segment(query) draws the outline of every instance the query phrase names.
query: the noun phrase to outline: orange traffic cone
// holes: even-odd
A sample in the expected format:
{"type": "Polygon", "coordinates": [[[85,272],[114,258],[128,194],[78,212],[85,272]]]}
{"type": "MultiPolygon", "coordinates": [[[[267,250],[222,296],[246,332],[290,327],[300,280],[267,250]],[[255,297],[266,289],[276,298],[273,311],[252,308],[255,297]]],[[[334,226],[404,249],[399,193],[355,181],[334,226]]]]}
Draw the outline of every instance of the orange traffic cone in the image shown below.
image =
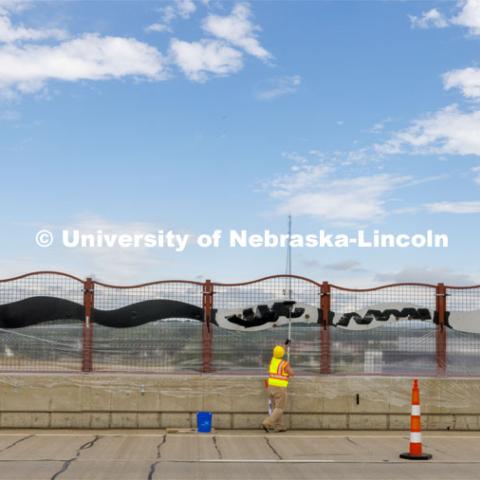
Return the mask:
{"type": "Polygon", "coordinates": [[[432,454],[424,453],[422,451],[421,419],[420,398],[418,380],[414,378],[412,388],[411,424],[410,435],[409,452],[400,454],[400,458],[412,460],[427,460],[432,458],[432,454]]]}

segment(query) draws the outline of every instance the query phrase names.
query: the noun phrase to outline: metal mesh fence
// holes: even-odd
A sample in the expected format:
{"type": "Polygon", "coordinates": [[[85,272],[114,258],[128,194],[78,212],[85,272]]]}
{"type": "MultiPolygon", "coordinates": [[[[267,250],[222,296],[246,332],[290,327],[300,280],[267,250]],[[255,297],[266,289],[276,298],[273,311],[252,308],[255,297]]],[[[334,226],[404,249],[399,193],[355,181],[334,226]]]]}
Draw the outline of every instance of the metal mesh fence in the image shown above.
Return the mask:
{"type": "MultiPolygon", "coordinates": [[[[480,333],[462,331],[458,329],[449,329],[447,331],[447,371],[448,375],[476,376],[480,375],[480,333]]],[[[474,324],[480,325],[480,288],[455,288],[447,287],[447,310],[451,312],[465,312],[473,315],[472,320],[474,324]]]]}
{"type": "MultiPolygon", "coordinates": [[[[119,328],[93,324],[93,363],[95,371],[136,371],[149,372],[200,371],[202,364],[202,323],[196,320],[180,319],[157,320],[129,328],[119,328]]],[[[174,300],[202,307],[202,285],[183,282],[162,282],[144,286],[124,288],[107,286],[99,283],[95,283],[95,309],[106,310],[115,310],[122,307],[150,300],[174,300]]]]}
{"type": "MultiPolygon", "coordinates": [[[[436,374],[436,326],[433,321],[404,319],[399,320],[374,328],[362,330],[347,330],[340,327],[331,328],[332,373],[351,374],[432,375],[436,374]]],[[[332,287],[331,294],[331,310],[337,314],[356,312],[369,308],[389,308],[396,304],[410,304],[435,311],[436,292],[434,287],[401,285],[366,291],[355,291],[332,287]]]]}
{"type": "MultiPolygon", "coordinates": [[[[260,331],[235,331],[214,327],[213,334],[213,370],[220,372],[232,371],[236,372],[253,373],[264,372],[271,357],[272,350],[275,345],[284,343],[288,335],[288,326],[282,326],[260,331]]],[[[291,299],[298,303],[304,303],[320,307],[320,285],[300,278],[286,276],[267,279],[248,284],[229,286],[214,284],[214,307],[220,309],[241,308],[291,299]]],[[[320,369],[320,333],[318,324],[292,324],[292,342],[290,350],[290,357],[292,364],[299,373],[318,373],[320,369]]]]}
{"type": "MultiPolygon", "coordinates": [[[[54,321],[46,322],[14,329],[0,328],[0,371],[77,371],[81,370],[82,348],[82,326],[83,314],[73,318],[66,312],[65,316],[54,321]]],[[[80,280],[54,273],[40,273],[26,276],[9,281],[0,282],[0,305],[7,309],[10,304],[23,301],[33,297],[54,297],[74,302],[79,305],[83,305],[83,284],[80,280]]]]}
{"type": "MultiPolygon", "coordinates": [[[[204,372],[264,374],[274,345],[284,343],[288,335],[288,327],[271,324],[264,330],[232,330],[211,324],[212,338],[208,338],[202,322],[204,284],[196,282],[164,281],[139,286],[121,287],[94,282],[93,344],[91,351],[93,358],[93,370],[99,372],[204,372]],[[138,326],[116,325],[118,310],[127,307],[129,315],[136,316],[136,305],[151,300],[182,302],[200,312],[196,320],[168,315],[162,319],[155,317],[138,326]],[[99,312],[109,312],[110,326],[100,325],[94,321],[99,312]]],[[[381,311],[398,308],[425,309],[432,317],[436,309],[437,289],[433,286],[417,284],[399,284],[367,290],[348,289],[331,285],[330,296],[330,310],[335,316],[328,335],[321,340],[321,323],[292,323],[291,363],[299,374],[316,374],[329,371],[334,374],[375,375],[436,375],[445,358],[433,319],[414,319],[410,316],[389,316],[389,321],[362,322],[368,309],[381,311]],[[348,329],[336,324],[346,315],[350,318],[348,329]]],[[[70,275],[52,272],[36,272],[18,278],[0,281],[0,371],[80,371],[89,349],[84,343],[84,281],[70,275]],[[45,313],[41,306],[45,300],[56,306],[45,313]],[[21,320],[15,327],[7,322],[14,317],[21,320]],[[24,307],[30,301],[30,309],[24,307]]],[[[447,310],[449,314],[446,332],[446,374],[453,376],[480,376],[480,287],[447,287],[447,310]]],[[[321,285],[317,282],[297,276],[276,276],[240,284],[213,284],[213,309],[235,311],[292,300],[318,309],[321,305],[321,285]]]]}

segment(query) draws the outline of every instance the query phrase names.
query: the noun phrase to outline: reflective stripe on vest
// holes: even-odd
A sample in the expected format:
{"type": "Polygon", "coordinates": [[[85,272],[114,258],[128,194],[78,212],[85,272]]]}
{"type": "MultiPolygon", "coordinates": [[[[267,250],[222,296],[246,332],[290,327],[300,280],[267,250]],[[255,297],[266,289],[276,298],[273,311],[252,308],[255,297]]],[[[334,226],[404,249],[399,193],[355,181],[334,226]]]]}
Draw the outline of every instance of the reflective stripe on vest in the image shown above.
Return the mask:
{"type": "Polygon", "coordinates": [[[281,359],[272,358],[269,368],[269,375],[268,384],[269,386],[286,387],[288,386],[288,373],[285,372],[286,367],[288,366],[288,362],[281,359]]]}

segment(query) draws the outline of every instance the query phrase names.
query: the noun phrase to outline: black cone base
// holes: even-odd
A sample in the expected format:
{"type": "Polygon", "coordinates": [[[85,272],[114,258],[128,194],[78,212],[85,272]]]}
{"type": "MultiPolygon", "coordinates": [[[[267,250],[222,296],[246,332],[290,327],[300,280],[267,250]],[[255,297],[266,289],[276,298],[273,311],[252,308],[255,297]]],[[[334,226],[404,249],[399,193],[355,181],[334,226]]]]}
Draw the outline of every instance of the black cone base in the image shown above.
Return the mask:
{"type": "Polygon", "coordinates": [[[399,457],[404,459],[411,460],[428,460],[432,458],[432,455],[427,453],[423,453],[420,455],[413,455],[408,452],[406,452],[401,454],[400,453],[399,457]]]}

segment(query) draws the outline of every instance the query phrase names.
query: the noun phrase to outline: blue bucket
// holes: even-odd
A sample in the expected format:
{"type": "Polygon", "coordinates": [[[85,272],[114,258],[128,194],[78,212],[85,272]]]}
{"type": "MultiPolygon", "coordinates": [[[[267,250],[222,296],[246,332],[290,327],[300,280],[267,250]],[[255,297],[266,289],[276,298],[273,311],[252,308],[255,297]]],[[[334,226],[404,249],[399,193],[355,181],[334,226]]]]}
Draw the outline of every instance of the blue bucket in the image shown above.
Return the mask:
{"type": "Polygon", "coordinates": [[[207,433],[211,432],[212,422],[212,413],[210,412],[197,412],[197,430],[198,432],[207,433]]]}

